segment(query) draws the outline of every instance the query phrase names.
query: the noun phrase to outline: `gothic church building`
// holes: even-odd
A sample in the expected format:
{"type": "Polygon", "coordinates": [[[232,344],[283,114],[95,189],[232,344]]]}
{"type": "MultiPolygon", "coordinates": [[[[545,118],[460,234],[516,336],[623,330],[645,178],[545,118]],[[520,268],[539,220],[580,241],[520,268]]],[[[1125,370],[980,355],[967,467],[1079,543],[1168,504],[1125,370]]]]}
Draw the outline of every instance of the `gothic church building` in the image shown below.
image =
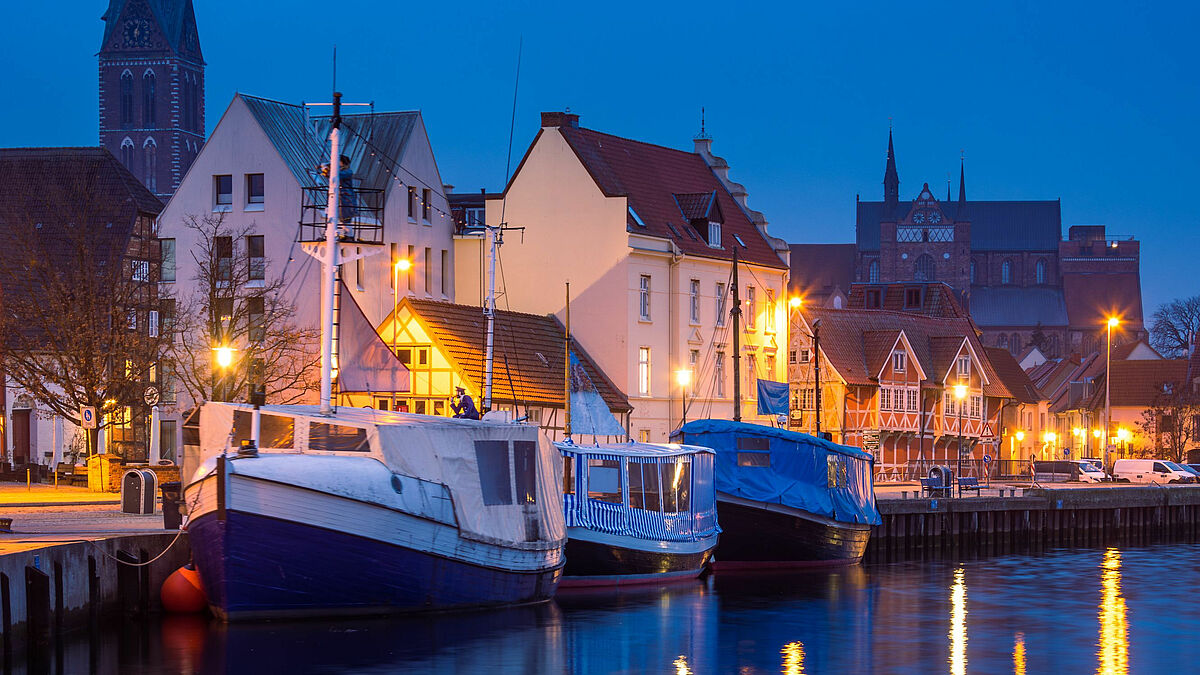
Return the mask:
{"type": "Polygon", "coordinates": [[[99,141],[154,193],[165,201],[175,190],[204,142],[204,65],[191,0],[111,0],[103,17],[104,29],[99,59],[99,141]]]}

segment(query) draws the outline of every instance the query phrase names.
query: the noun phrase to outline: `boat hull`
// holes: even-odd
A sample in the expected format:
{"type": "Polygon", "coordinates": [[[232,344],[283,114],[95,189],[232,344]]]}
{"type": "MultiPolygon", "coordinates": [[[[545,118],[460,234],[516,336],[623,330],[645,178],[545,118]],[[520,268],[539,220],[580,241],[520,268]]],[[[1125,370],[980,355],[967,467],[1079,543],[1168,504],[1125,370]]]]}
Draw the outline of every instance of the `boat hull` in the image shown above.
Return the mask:
{"type": "Polygon", "coordinates": [[[199,516],[187,526],[194,556],[214,613],[224,620],[321,615],[378,614],[541,602],[553,597],[562,567],[530,571],[514,571],[481,566],[389,543],[301,523],[233,510],[225,510],[223,520],[215,511],[199,516]]]}
{"type": "Polygon", "coordinates": [[[717,544],[718,537],[714,535],[696,542],[671,542],[650,540],[595,532],[581,528],[568,528],[563,587],[648,584],[695,578],[703,572],[717,544]]]}
{"type": "Polygon", "coordinates": [[[726,569],[791,566],[798,567],[815,567],[858,563],[862,559],[871,533],[871,525],[839,522],[794,509],[718,495],[717,512],[722,531],[720,544],[716,552],[713,569],[726,569]]]}

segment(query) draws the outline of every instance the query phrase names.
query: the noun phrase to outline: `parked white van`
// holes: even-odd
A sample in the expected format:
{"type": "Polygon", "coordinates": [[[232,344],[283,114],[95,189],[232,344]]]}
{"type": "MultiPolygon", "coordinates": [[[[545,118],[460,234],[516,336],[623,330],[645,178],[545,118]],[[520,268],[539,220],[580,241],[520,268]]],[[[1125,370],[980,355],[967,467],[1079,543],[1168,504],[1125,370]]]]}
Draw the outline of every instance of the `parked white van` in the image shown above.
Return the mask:
{"type": "Polygon", "coordinates": [[[1152,482],[1165,483],[1195,483],[1195,477],[1175,463],[1164,460],[1142,459],[1117,459],[1114,465],[1113,473],[1114,481],[1123,482],[1148,483],[1152,482]]]}

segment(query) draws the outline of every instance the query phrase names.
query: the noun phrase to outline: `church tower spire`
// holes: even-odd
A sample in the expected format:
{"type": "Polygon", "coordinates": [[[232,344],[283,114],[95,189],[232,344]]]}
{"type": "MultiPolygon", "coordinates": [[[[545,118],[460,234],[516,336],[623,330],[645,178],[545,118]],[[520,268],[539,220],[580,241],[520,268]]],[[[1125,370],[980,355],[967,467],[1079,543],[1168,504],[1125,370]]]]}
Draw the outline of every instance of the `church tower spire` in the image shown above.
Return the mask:
{"type": "Polygon", "coordinates": [[[960,206],[965,206],[966,201],[965,178],[965,156],[960,159],[960,182],[958,198],[958,202],[960,206]]]}
{"type": "Polygon", "coordinates": [[[890,204],[898,204],[899,196],[899,182],[898,173],[896,167],[891,127],[889,127],[889,133],[887,157],[887,161],[884,179],[884,202],[890,204]]]}

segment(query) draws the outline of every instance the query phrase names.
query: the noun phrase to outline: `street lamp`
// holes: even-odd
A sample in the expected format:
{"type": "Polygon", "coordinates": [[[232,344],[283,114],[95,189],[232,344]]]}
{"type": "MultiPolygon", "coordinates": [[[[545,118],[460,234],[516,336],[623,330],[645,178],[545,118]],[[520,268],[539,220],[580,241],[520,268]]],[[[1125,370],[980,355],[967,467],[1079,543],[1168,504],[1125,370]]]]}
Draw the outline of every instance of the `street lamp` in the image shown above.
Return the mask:
{"type": "Polygon", "coordinates": [[[1022,442],[1025,437],[1025,433],[1021,430],[1017,430],[1010,438],[1010,461],[1017,459],[1015,451],[1015,442],[1022,442]]]}
{"type": "MultiPolygon", "coordinates": [[[[956,475],[961,478],[962,447],[963,441],[962,418],[962,412],[967,392],[967,387],[963,384],[957,384],[953,386],[953,393],[957,402],[958,432],[956,475]]],[[[961,480],[958,486],[958,496],[961,497],[961,480]]]]}
{"type": "Polygon", "coordinates": [[[681,403],[682,407],[681,414],[681,429],[686,423],[686,393],[691,381],[692,371],[689,369],[680,369],[675,372],[677,382],[681,389],[681,403]]]}
{"type": "Polygon", "coordinates": [[[1105,398],[1105,440],[1104,461],[1106,468],[1108,465],[1109,446],[1111,442],[1110,434],[1111,424],[1110,388],[1111,378],[1111,341],[1112,329],[1119,326],[1120,322],[1118,318],[1114,316],[1107,319],[1106,326],[1107,337],[1106,342],[1106,359],[1105,382],[1106,389],[1105,398]]]}
{"type": "MultiPolygon", "coordinates": [[[[392,346],[392,352],[395,357],[397,354],[397,346],[398,324],[397,326],[399,286],[398,280],[401,272],[407,273],[412,268],[412,261],[406,258],[401,258],[394,263],[393,270],[393,289],[394,299],[393,303],[392,346]]],[[[397,407],[397,392],[393,390],[391,407],[394,412],[397,407]]]]}
{"type": "MultiPolygon", "coordinates": [[[[228,374],[223,371],[227,371],[232,364],[236,348],[226,345],[221,345],[211,348],[215,356],[216,363],[222,372],[222,379],[228,374]]],[[[214,387],[213,397],[219,400],[223,400],[224,396],[218,398],[214,387]]]]}

